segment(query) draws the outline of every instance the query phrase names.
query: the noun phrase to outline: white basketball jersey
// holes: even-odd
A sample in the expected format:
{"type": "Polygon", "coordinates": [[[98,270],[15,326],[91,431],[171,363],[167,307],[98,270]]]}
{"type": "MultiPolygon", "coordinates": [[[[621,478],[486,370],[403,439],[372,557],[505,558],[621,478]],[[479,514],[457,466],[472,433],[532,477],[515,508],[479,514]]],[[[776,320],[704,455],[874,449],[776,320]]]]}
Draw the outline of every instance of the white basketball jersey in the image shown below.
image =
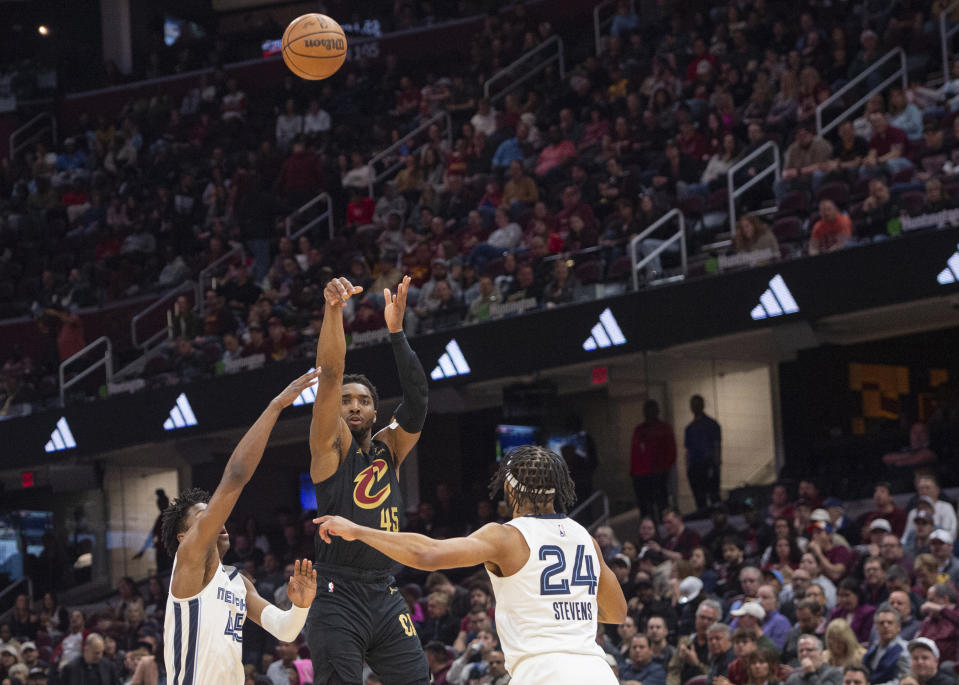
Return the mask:
{"type": "Polygon", "coordinates": [[[603,652],[595,641],[598,615],[597,592],[600,566],[590,535],[581,525],[562,513],[515,518],[507,523],[521,532],[529,547],[530,555],[526,564],[515,574],[505,577],[489,574],[496,600],[496,627],[504,653],[507,670],[513,675],[517,665],[525,659],[542,655],[558,653],[602,658],[603,652]]]}
{"type": "MultiPolygon", "coordinates": [[[[197,594],[188,598],[174,598],[172,591],[168,594],[164,628],[164,654],[168,685],[203,685],[212,684],[243,685],[245,678],[242,663],[242,645],[243,625],[246,614],[246,589],[237,569],[220,564],[211,581],[197,594]]],[[[175,574],[177,561],[175,557],[172,570],[175,574]]]]}

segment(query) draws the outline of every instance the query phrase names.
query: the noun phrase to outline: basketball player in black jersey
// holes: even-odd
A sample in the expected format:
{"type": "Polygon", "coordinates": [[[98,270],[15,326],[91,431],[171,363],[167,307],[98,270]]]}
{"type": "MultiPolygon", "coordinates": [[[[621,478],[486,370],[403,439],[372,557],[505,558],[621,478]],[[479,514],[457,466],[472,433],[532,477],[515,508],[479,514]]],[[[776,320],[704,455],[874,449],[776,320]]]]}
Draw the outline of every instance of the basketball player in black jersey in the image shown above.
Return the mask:
{"type": "MultiPolygon", "coordinates": [[[[410,278],[405,276],[394,295],[386,289],[384,312],[404,397],[389,425],[373,435],[378,399],[375,387],[364,375],[344,375],[346,345],[343,324],[343,304],[363,289],[342,278],[333,279],[325,288],[325,312],[317,346],[316,366],[324,371],[319,378],[310,431],[311,473],[316,493],[318,515],[340,515],[367,526],[395,532],[400,529],[403,511],[398,479],[400,465],[419,438],[427,412],[427,381],[423,368],[407,342],[402,327],[410,278]]],[[[364,543],[336,539],[329,545],[316,538],[317,593],[307,621],[307,639],[314,668],[314,685],[361,685],[364,659],[386,685],[426,685],[430,678],[427,662],[405,602],[390,572],[395,562],[364,543]]]]}

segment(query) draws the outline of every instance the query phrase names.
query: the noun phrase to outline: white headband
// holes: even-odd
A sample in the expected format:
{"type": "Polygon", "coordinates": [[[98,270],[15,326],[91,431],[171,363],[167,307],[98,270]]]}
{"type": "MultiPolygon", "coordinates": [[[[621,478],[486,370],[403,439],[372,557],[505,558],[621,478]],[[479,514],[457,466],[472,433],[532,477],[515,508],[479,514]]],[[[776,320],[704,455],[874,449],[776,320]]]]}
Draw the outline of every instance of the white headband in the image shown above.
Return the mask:
{"type": "Polygon", "coordinates": [[[505,481],[516,490],[536,495],[541,495],[555,494],[555,488],[544,489],[540,488],[536,489],[528,487],[522,484],[513,476],[511,472],[507,469],[505,473],[505,481]]]}

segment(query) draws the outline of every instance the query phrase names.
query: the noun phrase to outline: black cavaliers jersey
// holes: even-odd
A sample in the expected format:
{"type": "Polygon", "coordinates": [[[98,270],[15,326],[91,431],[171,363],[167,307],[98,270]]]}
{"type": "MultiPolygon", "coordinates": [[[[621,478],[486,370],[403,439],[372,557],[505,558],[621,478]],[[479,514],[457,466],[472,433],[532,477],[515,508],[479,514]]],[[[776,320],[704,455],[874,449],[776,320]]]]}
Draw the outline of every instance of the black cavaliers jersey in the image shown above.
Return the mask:
{"type": "MultiPolygon", "coordinates": [[[[372,440],[370,454],[364,453],[354,438],[350,445],[347,456],[334,475],[322,482],[314,484],[317,503],[317,515],[341,515],[360,525],[391,531],[399,531],[404,513],[393,456],[387,446],[382,441],[372,440]]],[[[327,544],[317,535],[315,539],[315,561],[319,563],[356,569],[387,572],[396,565],[393,560],[366,544],[358,541],[345,541],[337,537],[331,537],[331,543],[327,544]]]]}

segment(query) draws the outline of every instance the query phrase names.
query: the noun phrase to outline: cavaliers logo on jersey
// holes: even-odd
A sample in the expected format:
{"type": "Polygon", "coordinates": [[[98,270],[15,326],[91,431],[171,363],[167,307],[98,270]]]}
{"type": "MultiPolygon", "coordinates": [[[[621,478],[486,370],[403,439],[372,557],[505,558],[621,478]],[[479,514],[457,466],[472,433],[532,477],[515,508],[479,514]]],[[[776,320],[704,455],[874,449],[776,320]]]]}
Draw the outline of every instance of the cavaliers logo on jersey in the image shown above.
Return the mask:
{"type": "Polygon", "coordinates": [[[361,471],[354,479],[355,484],[353,496],[355,504],[364,509],[373,509],[382,505],[390,495],[391,487],[389,482],[374,492],[380,480],[387,475],[388,469],[386,461],[382,459],[376,459],[371,465],[361,471]]]}

